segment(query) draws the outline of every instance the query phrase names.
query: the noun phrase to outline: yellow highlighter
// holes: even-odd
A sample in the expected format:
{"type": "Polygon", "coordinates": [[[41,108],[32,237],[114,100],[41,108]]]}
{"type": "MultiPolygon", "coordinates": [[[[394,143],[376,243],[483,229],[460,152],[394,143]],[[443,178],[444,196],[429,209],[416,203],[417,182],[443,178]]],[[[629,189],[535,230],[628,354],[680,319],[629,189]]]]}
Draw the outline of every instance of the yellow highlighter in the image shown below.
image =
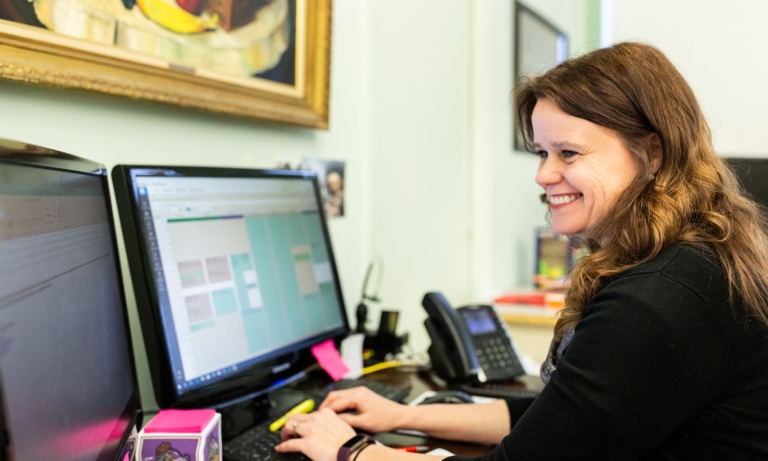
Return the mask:
{"type": "Polygon", "coordinates": [[[281,429],[285,424],[289,416],[293,414],[300,413],[309,413],[313,411],[315,404],[313,399],[307,399],[298,405],[287,412],[287,413],[277,420],[270,424],[269,428],[271,432],[275,432],[281,429]]]}

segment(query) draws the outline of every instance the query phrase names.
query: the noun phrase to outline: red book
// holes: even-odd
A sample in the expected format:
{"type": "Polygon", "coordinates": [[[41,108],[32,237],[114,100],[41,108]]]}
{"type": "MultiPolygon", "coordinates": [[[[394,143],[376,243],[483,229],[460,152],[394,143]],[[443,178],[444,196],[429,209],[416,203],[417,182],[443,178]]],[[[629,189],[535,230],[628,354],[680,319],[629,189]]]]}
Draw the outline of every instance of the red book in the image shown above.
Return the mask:
{"type": "Polygon", "coordinates": [[[499,297],[494,300],[496,304],[519,304],[544,305],[546,293],[542,292],[534,292],[530,293],[516,293],[504,295],[499,297]]]}

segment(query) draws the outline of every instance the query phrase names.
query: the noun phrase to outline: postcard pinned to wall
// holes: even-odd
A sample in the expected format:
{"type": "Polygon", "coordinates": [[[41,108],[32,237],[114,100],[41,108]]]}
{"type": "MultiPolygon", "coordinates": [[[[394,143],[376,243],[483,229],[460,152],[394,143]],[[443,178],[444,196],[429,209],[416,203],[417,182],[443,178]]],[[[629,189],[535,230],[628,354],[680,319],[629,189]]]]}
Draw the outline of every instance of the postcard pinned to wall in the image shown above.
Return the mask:
{"type": "Polygon", "coordinates": [[[290,154],[282,154],[275,156],[275,165],[277,169],[292,170],[304,170],[316,172],[327,218],[332,218],[344,216],[344,197],[345,161],[329,160],[313,158],[300,158],[299,156],[290,154]]]}
{"type": "Polygon", "coordinates": [[[319,183],[327,217],[332,218],[344,216],[344,184],[345,162],[341,161],[319,159],[307,158],[303,158],[300,169],[313,171],[317,173],[319,183]]]}
{"type": "Polygon", "coordinates": [[[344,215],[344,162],[336,160],[325,160],[314,158],[306,158],[301,161],[301,169],[313,171],[317,174],[317,179],[320,184],[320,192],[323,196],[323,201],[325,204],[325,215],[330,218],[337,218],[344,215]]]}

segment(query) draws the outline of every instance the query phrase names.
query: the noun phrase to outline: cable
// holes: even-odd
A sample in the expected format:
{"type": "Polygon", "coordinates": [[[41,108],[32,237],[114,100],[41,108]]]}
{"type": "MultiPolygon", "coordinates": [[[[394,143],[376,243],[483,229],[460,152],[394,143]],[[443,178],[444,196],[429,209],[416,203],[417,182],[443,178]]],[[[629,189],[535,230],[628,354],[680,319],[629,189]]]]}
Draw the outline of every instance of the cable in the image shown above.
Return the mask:
{"type": "Polygon", "coordinates": [[[359,333],[366,333],[365,325],[367,320],[368,310],[367,301],[377,302],[381,302],[379,295],[383,278],[384,265],[382,257],[375,257],[368,265],[362,286],[361,297],[356,309],[356,314],[357,324],[355,331],[359,333]],[[378,263],[379,268],[375,290],[373,294],[368,295],[368,286],[372,272],[378,263]]]}
{"type": "Polygon", "coordinates": [[[369,264],[367,268],[363,283],[361,297],[361,303],[366,301],[381,302],[379,295],[381,287],[383,281],[384,267],[383,259],[380,257],[375,257],[369,264]],[[379,268],[375,289],[372,295],[368,295],[368,286],[369,280],[374,268],[378,264],[379,268]]]}

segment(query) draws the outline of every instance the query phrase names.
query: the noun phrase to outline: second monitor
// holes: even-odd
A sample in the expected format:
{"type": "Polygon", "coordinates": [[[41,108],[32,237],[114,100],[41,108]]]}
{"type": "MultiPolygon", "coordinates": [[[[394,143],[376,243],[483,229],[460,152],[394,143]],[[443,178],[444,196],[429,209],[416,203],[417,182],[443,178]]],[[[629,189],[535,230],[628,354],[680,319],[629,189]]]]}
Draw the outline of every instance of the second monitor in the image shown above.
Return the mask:
{"type": "Polygon", "coordinates": [[[315,175],[306,173],[239,169],[187,167],[150,167],[118,165],[111,172],[156,395],[161,407],[211,406],[235,402],[294,375],[310,363],[309,347],[324,340],[341,338],[350,331],[315,175]]]}

